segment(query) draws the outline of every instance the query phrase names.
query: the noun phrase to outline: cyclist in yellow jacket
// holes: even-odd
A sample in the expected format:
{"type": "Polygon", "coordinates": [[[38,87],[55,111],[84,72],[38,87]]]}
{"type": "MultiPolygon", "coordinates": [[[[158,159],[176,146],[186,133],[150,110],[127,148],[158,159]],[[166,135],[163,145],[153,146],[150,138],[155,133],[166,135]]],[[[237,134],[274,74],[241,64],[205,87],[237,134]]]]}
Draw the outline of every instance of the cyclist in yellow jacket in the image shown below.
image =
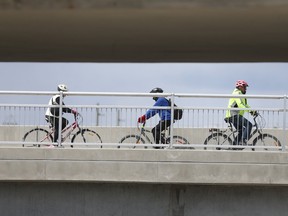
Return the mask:
{"type": "MultiPolygon", "coordinates": [[[[235,140],[233,144],[234,145],[246,145],[251,133],[252,127],[252,123],[244,117],[244,112],[249,112],[253,115],[257,115],[257,112],[255,111],[248,110],[250,107],[247,102],[247,99],[242,97],[243,98],[230,98],[228,106],[228,109],[226,112],[226,116],[225,121],[227,122],[231,122],[238,132],[238,135],[235,140]],[[231,108],[247,109],[245,110],[228,110],[231,108]]],[[[248,84],[246,81],[242,80],[238,80],[236,83],[236,87],[233,92],[232,94],[235,95],[245,95],[248,84]]]]}

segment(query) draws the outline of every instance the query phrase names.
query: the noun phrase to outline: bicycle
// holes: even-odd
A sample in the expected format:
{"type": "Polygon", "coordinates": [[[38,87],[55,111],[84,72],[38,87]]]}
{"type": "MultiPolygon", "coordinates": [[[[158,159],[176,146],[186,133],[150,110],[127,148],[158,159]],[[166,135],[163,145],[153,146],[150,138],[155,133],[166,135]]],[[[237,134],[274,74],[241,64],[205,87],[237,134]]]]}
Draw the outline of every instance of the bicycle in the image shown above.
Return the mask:
{"type": "MultiPolygon", "coordinates": [[[[233,126],[231,122],[227,122],[228,124],[228,128],[223,130],[216,128],[210,128],[209,131],[211,134],[205,139],[204,144],[205,145],[216,145],[214,146],[228,145],[226,144],[233,146],[232,148],[230,147],[227,148],[223,147],[215,147],[216,150],[226,149],[231,150],[244,150],[243,146],[237,145],[233,145],[233,144],[238,132],[237,131],[233,126]]],[[[268,147],[279,147],[282,145],[281,144],[277,137],[267,133],[262,133],[262,129],[265,125],[265,121],[263,117],[259,114],[253,117],[254,124],[253,125],[254,129],[253,129],[249,138],[248,141],[252,139],[253,136],[258,133],[257,137],[253,139],[252,144],[247,144],[247,146],[262,146],[266,150],[275,150],[275,148],[265,148],[265,146],[268,147]],[[258,118],[258,121],[255,120],[258,118]]],[[[252,151],[255,151],[255,148],[252,148],[252,151]]],[[[206,150],[207,148],[208,147],[203,148],[206,150]]]]}
{"type": "MultiPolygon", "coordinates": [[[[119,144],[118,148],[123,148],[123,147],[135,149],[136,148],[148,148],[148,146],[146,145],[142,145],[140,144],[145,144],[145,142],[152,144],[155,142],[152,142],[147,134],[148,133],[152,134],[152,131],[150,130],[145,129],[145,122],[140,129],[139,124],[137,124],[137,129],[139,130],[139,134],[131,134],[126,136],[121,139],[119,143],[122,143],[131,144],[126,146],[120,146],[119,144]]],[[[153,147],[157,149],[162,148],[162,149],[166,148],[166,146],[162,144],[171,144],[170,129],[169,127],[168,129],[162,132],[161,135],[161,145],[160,145],[156,147],[153,147]]],[[[189,142],[184,138],[178,135],[174,135],[172,140],[173,144],[180,144],[184,145],[185,144],[189,144],[189,142]]],[[[174,147],[172,148],[178,149],[182,148],[180,147],[174,147]]]]}
{"type": "MultiPolygon", "coordinates": [[[[80,125],[83,121],[83,117],[78,113],[74,116],[74,122],[66,127],[62,130],[62,134],[61,143],[72,136],[71,141],[71,143],[76,143],[70,145],[71,148],[80,147],[90,147],[93,145],[82,145],[82,143],[92,144],[95,143],[102,143],[101,137],[94,131],[90,129],[86,128],[81,128],[80,125]]],[[[23,137],[23,147],[33,147],[50,146],[54,146],[53,143],[53,136],[55,128],[50,124],[49,126],[50,130],[49,131],[43,128],[37,127],[27,132],[23,137]]],[[[102,148],[102,145],[98,145],[95,147],[99,147],[102,148]]]]}

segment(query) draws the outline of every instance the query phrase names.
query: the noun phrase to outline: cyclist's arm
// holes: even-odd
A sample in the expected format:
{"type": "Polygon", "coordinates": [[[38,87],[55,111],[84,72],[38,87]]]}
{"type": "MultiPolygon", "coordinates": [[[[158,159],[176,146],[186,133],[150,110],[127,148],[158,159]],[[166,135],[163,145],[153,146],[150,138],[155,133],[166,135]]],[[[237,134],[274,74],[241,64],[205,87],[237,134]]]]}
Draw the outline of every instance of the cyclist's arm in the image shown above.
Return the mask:
{"type": "Polygon", "coordinates": [[[247,99],[243,98],[235,98],[236,103],[238,108],[251,108],[246,102],[245,104],[245,100],[247,99]]]}
{"type": "Polygon", "coordinates": [[[146,120],[152,117],[156,114],[157,114],[158,110],[156,109],[149,109],[146,113],[145,115],[146,119],[146,120]]]}
{"type": "MultiPolygon", "coordinates": [[[[169,106],[169,103],[166,98],[159,98],[153,106],[157,107],[162,106],[169,106]]],[[[150,109],[146,112],[145,117],[146,115],[146,119],[148,119],[152,117],[156,114],[161,112],[161,110],[159,109],[150,109]]]]}
{"type": "MultiPolygon", "coordinates": [[[[241,108],[251,108],[247,103],[246,99],[244,97],[241,101],[241,98],[238,98],[236,100],[238,99],[239,101],[239,103],[237,102],[238,107],[241,108]],[[245,103],[246,101],[246,105],[245,103]]],[[[249,112],[251,115],[256,116],[258,115],[258,112],[255,110],[250,109],[248,110],[242,110],[245,112],[249,112]]]]}
{"type": "MultiPolygon", "coordinates": [[[[62,112],[67,113],[73,113],[71,108],[67,107],[63,107],[62,110],[62,112]]],[[[59,104],[60,104],[60,97],[57,97],[56,99],[56,103],[59,104]]],[[[62,100],[62,105],[65,106],[64,102],[62,100]]]]}

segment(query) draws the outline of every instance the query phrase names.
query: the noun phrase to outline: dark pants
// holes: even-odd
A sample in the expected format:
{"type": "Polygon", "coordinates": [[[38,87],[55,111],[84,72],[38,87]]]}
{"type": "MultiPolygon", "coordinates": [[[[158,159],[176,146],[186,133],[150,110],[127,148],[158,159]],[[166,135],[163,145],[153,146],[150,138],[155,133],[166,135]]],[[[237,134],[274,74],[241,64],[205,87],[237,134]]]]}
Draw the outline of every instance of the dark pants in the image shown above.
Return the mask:
{"type": "Polygon", "coordinates": [[[238,132],[238,136],[235,138],[234,145],[236,145],[240,142],[246,143],[249,140],[252,128],[252,123],[242,116],[240,115],[236,115],[232,117],[231,118],[231,122],[238,132]]]}
{"type": "Polygon", "coordinates": [[[171,121],[169,120],[165,120],[163,121],[159,121],[159,122],[152,130],[153,135],[155,143],[158,144],[160,143],[160,139],[161,141],[161,143],[166,143],[165,142],[165,140],[162,140],[161,139],[161,132],[165,130],[171,125],[171,121]]]}
{"type": "MultiPolygon", "coordinates": [[[[54,131],[53,142],[57,142],[59,134],[58,132],[59,130],[59,118],[54,117],[46,116],[46,121],[51,124],[54,129],[54,131]]],[[[68,119],[62,118],[62,129],[61,127],[62,131],[69,123],[68,119]]]]}

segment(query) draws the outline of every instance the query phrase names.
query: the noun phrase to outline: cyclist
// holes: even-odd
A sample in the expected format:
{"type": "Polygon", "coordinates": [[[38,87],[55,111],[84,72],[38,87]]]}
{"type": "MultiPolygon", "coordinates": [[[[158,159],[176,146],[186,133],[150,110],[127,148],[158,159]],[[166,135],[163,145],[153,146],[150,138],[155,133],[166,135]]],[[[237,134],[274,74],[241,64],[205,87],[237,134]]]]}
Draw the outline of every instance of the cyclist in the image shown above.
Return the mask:
{"type": "MultiPolygon", "coordinates": [[[[227,110],[226,113],[225,121],[228,122],[226,123],[231,122],[238,132],[238,136],[236,138],[233,144],[234,145],[246,145],[251,133],[252,127],[252,123],[244,117],[244,113],[248,111],[253,115],[253,116],[258,115],[256,111],[242,110],[227,110]]],[[[247,102],[247,98],[230,98],[228,106],[228,109],[233,108],[250,108],[250,107],[247,102]]],[[[236,88],[234,90],[232,94],[235,95],[245,95],[248,84],[246,81],[242,80],[238,80],[235,85],[236,88]]]]}
{"type": "MultiPolygon", "coordinates": [[[[156,144],[163,143],[165,143],[165,140],[161,140],[161,132],[167,129],[171,124],[171,109],[149,109],[146,113],[146,114],[138,118],[138,122],[140,123],[144,123],[150,118],[157,114],[159,115],[160,119],[159,123],[155,126],[152,130],[153,137],[156,144]]],[[[155,102],[153,106],[157,107],[162,106],[170,106],[169,101],[164,97],[152,97],[155,102]]],[[[156,87],[151,90],[150,93],[163,93],[163,89],[156,87]]]]}
{"type": "MultiPolygon", "coordinates": [[[[57,142],[59,134],[58,135],[59,127],[59,107],[48,107],[46,111],[45,116],[46,121],[52,125],[53,128],[54,126],[54,131],[53,142],[57,142]]],[[[53,105],[60,105],[60,94],[56,94],[50,98],[48,105],[50,106],[53,105]]],[[[71,109],[67,107],[63,107],[62,110],[63,113],[72,113],[76,116],[77,112],[75,109],[71,109]]],[[[67,86],[64,84],[59,84],[57,88],[58,91],[61,92],[67,92],[68,90],[67,86]]],[[[69,122],[66,118],[62,117],[62,131],[69,123],[69,122]]],[[[62,105],[65,106],[65,105],[62,99],[62,105]]],[[[65,95],[62,96],[65,97],[65,95]]]]}

